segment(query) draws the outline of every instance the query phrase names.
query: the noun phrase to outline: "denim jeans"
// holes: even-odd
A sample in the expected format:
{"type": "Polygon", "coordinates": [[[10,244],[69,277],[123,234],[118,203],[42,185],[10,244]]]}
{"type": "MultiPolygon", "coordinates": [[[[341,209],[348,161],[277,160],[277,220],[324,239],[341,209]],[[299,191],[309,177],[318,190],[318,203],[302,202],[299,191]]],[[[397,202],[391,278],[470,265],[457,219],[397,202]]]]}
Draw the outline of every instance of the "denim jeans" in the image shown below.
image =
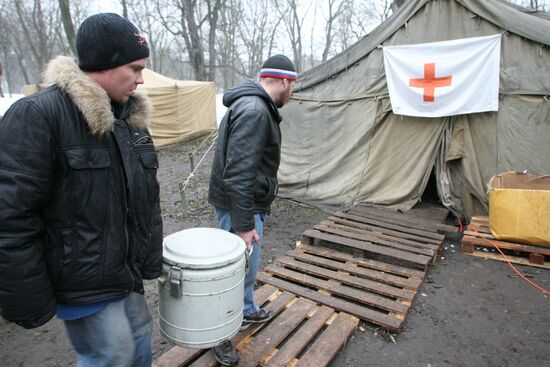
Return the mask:
{"type": "MultiPolygon", "coordinates": [[[[254,298],[254,288],[257,272],[261,264],[261,243],[263,236],[263,223],[265,219],[265,213],[256,213],[254,216],[256,233],[257,232],[260,239],[260,243],[253,240],[253,251],[249,259],[249,269],[245,276],[244,285],[244,304],[243,315],[248,316],[253,315],[259,311],[259,308],[256,304],[254,298]]],[[[216,208],[216,212],[218,220],[219,228],[234,233],[230,213],[224,209],[216,208]]]]}
{"type": "Polygon", "coordinates": [[[138,367],[151,366],[152,362],[151,331],[152,333],[151,317],[146,305],[144,295],[133,293],[124,299],[111,303],[104,309],[94,314],[80,319],[64,321],[71,343],[79,356],[77,367],[100,366],[133,366],[138,367]]]}

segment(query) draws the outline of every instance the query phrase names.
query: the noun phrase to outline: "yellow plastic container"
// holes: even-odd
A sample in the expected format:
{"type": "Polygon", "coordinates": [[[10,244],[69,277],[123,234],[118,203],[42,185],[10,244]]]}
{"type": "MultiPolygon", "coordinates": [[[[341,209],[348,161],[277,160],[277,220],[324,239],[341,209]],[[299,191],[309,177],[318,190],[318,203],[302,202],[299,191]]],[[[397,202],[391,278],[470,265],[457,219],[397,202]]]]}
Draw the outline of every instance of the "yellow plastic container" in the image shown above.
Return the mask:
{"type": "Polygon", "coordinates": [[[507,172],[492,177],[489,184],[489,226],[492,233],[497,239],[528,244],[550,248],[550,176],[539,174],[529,174],[513,172],[507,172]]]}

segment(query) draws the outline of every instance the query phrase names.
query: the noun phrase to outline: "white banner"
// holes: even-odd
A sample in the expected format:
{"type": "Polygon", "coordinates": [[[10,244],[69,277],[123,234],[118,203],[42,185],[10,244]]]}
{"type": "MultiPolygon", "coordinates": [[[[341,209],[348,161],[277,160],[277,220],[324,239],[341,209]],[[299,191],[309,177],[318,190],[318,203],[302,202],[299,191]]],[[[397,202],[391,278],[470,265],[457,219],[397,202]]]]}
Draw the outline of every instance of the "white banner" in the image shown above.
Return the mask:
{"type": "Polygon", "coordinates": [[[501,36],[497,35],[421,44],[383,47],[384,65],[392,108],[395,114],[426,117],[438,117],[498,110],[500,52],[501,36]]]}

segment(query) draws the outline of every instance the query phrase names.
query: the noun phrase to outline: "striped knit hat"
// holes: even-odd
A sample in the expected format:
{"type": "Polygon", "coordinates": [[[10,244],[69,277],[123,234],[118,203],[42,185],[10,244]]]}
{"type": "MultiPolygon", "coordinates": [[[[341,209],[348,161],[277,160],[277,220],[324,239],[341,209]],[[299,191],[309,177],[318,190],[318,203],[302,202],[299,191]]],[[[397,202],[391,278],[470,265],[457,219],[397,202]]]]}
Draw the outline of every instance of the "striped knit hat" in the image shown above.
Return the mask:
{"type": "Polygon", "coordinates": [[[297,79],[297,74],[296,69],[292,61],[287,57],[283,55],[274,55],[269,58],[265,61],[259,74],[260,78],[266,78],[266,77],[292,80],[293,81],[297,79]]]}

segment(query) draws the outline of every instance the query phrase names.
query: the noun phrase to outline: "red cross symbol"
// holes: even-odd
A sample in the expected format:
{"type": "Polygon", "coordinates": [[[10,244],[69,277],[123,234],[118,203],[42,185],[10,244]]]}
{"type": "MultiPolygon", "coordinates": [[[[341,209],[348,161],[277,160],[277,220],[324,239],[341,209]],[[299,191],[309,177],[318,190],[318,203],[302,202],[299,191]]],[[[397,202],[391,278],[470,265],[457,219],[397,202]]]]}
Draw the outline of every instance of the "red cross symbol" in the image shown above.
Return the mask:
{"type": "Polygon", "coordinates": [[[409,86],[416,88],[424,88],[423,101],[426,102],[434,102],[435,88],[441,87],[450,86],[452,81],[452,76],[438,77],[437,79],[435,76],[435,63],[425,63],[424,66],[424,78],[410,79],[409,86]]]}

